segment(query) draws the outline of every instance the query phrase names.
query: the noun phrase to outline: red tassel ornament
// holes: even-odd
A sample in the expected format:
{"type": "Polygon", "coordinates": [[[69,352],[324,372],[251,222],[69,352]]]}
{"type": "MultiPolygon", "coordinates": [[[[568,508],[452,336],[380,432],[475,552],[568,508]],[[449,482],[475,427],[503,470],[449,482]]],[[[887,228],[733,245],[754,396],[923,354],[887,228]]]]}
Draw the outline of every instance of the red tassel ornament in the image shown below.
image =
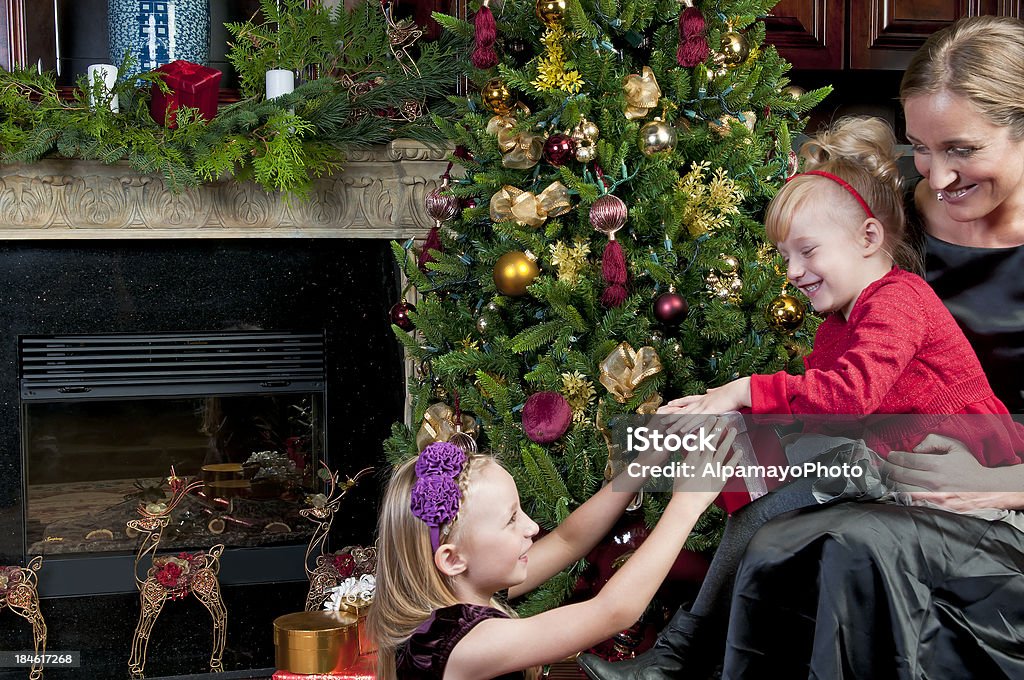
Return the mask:
{"type": "Polygon", "coordinates": [[[612,238],[608,243],[603,254],[602,273],[605,280],[608,285],[602,294],[602,303],[607,307],[619,307],[625,302],[628,293],[624,284],[627,282],[627,274],[625,258],[620,243],[612,238]]]}
{"type": "Polygon", "coordinates": [[[610,193],[598,198],[591,207],[588,220],[595,229],[608,235],[609,241],[604,251],[602,265],[602,274],[606,284],[606,288],[602,295],[602,302],[606,307],[619,307],[626,299],[628,293],[625,285],[628,279],[628,275],[624,253],[622,247],[615,239],[615,233],[624,225],[628,215],[628,208],[622,200],[610,193]]]}
{"type": "Polygon", "coordinates": [[[706,23],[700,10],[691,6],[684,9],[680,15],[679,24],[680,43],[677,52],[677,61],[681,67],[691,68],[703,62],[710,55],[710,49],[705,35],[706,23]]]}
{"type": "Polygon", "coordinates": [[[492,12],[489,7],[489,0],[484,0],[474,18],[475,34],[475,42],[474,49],[471,55],[471,62],[476,69],[490,69],[497,65],[498,57],[494,46],[497,36],[496,22],[492,12]]]}

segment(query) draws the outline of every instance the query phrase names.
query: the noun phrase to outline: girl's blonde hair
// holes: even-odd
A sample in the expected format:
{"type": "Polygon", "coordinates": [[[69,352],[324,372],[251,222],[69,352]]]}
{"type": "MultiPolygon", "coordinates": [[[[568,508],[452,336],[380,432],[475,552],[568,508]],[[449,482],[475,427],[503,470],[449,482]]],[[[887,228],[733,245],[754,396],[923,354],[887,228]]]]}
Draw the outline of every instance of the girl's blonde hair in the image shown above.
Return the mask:
{"type": "Polygon", "coordinates": [[[903,76],[900,88],[901,103],[917,95],[933,95],[943,91],[966,98],[993,124],[1008,128],[1015,141],[1024,138],[1024,22],[1016,18],[991,16],[965,17],[954,24],[931,35],[913,57],[903,76]]]}
{"type": "MultiPolygon", "coordinates": [[[[897,162],[900,156],[895,137],[889,125],[878,118],[864,117],[844,117],[802,145],[803,172],[814,170],[827,172],[847,182],[865,201],[884,228],[883,248],[900,267],[916,272],[920,270],[919,256],[908,240],[901,179],[897,162]]],[[[766,235],[774,244],[785,240],[795,215],[813,200],[816,206],[824,206],[828,219],[843,223],[856,219],[858,223],[866,217],[864,210],[842,186],[821,176],[798,174],[785,184],[769,204],[765,217],[766,235]],[[827,200],[821,200],[824,192],[827,200]]]]}
{"type": "MultiPolygon", "coordinates": [[[[378,523],[378,555],[375,598],[367,620],[368,630],[378,645],[378,677],[382,680],[396,679],[395,656],[397,651],[435,610],[458,604],[451,578],[443,574],[435,567],[428,525],[412,514],[410,505],[412,488],[416,480],[415,469],[416,457],[396,467],[383,497],[378,523]]],[[[459,517],[463,511],[470,477],[485,464],[497,462],[491,455],[473,454],[468,456],[458,481],[462,499],[460,513],[442,532],[449,542],[457,538],[459,517]]],[[[507,605],[493,600],[491,605],[508,612],[507,605]]]]}

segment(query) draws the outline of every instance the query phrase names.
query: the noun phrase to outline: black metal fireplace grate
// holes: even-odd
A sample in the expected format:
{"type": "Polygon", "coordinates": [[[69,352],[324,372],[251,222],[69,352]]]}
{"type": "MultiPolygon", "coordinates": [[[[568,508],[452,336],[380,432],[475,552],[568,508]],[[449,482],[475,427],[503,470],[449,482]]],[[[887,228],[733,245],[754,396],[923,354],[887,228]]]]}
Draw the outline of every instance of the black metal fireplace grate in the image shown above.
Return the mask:
{"type": "Polygon", "coordinates": [[[309,333],[265,331],[218,331],[197,333],[185,332],[170,333],[38,336],[22,336],[19,340],[21,398],[25,401],[47,401],[83,398],[152,397],[323,390],[325,381],[324,333],[309,333]]]}

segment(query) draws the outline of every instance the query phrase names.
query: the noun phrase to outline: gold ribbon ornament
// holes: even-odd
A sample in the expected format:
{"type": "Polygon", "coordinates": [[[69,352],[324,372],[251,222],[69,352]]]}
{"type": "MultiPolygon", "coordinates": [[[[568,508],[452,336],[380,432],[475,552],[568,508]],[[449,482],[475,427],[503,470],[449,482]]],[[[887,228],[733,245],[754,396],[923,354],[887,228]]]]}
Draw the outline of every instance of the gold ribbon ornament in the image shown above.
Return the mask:
{"type": "Polygon", "coordinates": [[[645,66],[642,70],[642,75],[632,74],[625,78],[623,87],[627,103],[625,117],[631,120],[645,117],[649,111],[657,106],[662,94],[651,67],[645,66]]]}
{"type": "Polygon", "coordinates": [[[551,184],[538,195],[507,185],[490,198],[490,217],[493,222],[514,221],[522,225],[532,228],[540,227],[547,219],[565,214],[572,208],[567,188],[557,180],[551,184]]]}
{"type": "Polygon", "coordinates": [[[513,169],[528,169],[536,165],[542,157],[545,138],[543,133],[528,131],[513,132],[517,122],[514,117],[497,115],[491,118],[485,128],[488,133],[496,136],[499,148],[503,152],[502,166],[513,169]]]}
{"type": "Polygon", "coordinates": [[[636,351],[627,343],[623,341],[605,359],[600,366],[600,381],[619,403],[624,403],[632,397],[635,390],[644,380],[661,372],[664,368],[653,346],[645,346],[636,351]]]}
{"type": "Polygon", "coordinates": [[[439,402],[430,406],[424,414],[422,423],[416,435],[417,448],[421,451],[431,443],[452,441],[457,432],[468,434],[475,439],[478,431],[478,425],[473,417],[465,413],[461,413],[461,423],[457,425],[455,411],[451,406],[439,402]]]}

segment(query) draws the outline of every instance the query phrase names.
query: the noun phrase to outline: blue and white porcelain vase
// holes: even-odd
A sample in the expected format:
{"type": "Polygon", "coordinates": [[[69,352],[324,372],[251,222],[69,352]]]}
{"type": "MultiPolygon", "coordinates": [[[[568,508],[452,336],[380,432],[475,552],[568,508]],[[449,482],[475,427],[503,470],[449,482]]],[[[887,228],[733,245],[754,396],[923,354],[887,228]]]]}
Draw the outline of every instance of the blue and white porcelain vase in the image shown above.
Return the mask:
{"type": "Polygon", "coordinates": [[[120,65],[126,51],[131,53],[136,62],[128,75],[151,71],[157,67],[178,60],[183,60],[204,65],[208,61],[210,25],[209,0],[108,0],[109,51],[113,63],[120,65]]]}

